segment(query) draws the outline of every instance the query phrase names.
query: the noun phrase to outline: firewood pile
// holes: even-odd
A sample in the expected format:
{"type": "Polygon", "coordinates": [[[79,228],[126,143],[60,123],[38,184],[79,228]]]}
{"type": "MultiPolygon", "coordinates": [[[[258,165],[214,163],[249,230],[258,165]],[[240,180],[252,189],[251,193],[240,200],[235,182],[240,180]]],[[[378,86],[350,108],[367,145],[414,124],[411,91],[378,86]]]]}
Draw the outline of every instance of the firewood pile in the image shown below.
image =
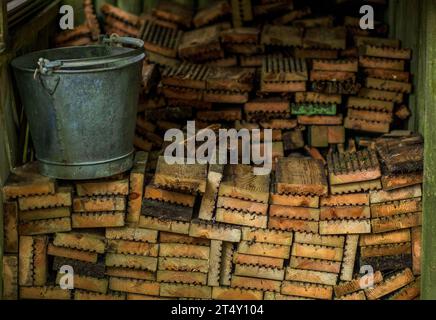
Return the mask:
{"type": "Polygon", "coordinates": [[[3,190],[5,218],[4,294],[7,299],[100,299],[114,300],[169,299],[222,299],[289,300],[312,299],[334,300],[419,299],[422,204],[423,141],[421,137],[403,129],[410,112],[405,104],[412,89],[408,67],[412,51],[402,48],[399,40],[386,38],[387,26],[377,21],[375,30],[359,29],[359,19],[349,16],[319,15],[315,7],[302,7],[292,1],[265,1],[232,0],[216,2],[208,7],[195,10],[177,4],[161,3],[151,12],[136,18],[107,3],[102,9],[106,33],[141,37],[148,55],[143,69],[142,94],[139,105],[135,140],[136,154],[134,167],[130,172],[98,181],[59,181],[39,175],[35,162],[15,169],[3,190]],[[164,134],[170,128],[186,129],[187,120],[196,120],[196,128],[272,129],[274,166],[270,175],[255,175],[251,164],[167,164],[163,155],[166,145],[164,134]],[[74,269],[74,290],[62,290],[63,265],[74,269]]]}

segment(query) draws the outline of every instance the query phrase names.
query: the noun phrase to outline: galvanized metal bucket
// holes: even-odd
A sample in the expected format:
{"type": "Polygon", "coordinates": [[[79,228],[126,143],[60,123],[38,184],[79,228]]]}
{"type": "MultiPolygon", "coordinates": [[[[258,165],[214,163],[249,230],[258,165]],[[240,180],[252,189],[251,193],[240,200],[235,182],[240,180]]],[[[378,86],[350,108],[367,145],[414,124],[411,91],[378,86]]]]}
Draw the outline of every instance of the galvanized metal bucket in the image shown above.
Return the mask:
{"type": "Polygon", "coordinates": [[[145,57],[143,40],[121,37],[102,38],[102,44],[90,46],[53,49],[31,53],[13,60],[12,64],[20,95],[28,120],[31,134],[42,174],[55,178],[70,180],[93,179],[111,176],[128,170],[132,167],[134,150],[133,143],[142,66],[142,62],[145,57]]]}

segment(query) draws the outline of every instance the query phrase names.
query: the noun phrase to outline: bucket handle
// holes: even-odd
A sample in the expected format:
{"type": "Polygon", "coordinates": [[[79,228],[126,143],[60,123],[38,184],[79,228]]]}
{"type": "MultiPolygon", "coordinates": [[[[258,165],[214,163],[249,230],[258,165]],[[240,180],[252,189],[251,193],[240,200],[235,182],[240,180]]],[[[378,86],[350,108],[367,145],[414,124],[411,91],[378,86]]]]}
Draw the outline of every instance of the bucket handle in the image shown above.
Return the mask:
{"type": "Polygon", "coordinates": [[[107,36],[100,39],[100,43],[107,45],[118,44],[135,47],[135,50],[117,55],[99,58],[90,58],[71,60],[62,60],[50,61],[46,59],[39,59],[38,68],[35,72],[45,75],[49,75],[56,71],[64,69],[68,69],[70,70],[78,68],[96,67],[120,61],[132,56],[143,55],[145,54],[144,41],[136,38],[128,37],[121,37],[114,35],[109,37],[107,36]]]}

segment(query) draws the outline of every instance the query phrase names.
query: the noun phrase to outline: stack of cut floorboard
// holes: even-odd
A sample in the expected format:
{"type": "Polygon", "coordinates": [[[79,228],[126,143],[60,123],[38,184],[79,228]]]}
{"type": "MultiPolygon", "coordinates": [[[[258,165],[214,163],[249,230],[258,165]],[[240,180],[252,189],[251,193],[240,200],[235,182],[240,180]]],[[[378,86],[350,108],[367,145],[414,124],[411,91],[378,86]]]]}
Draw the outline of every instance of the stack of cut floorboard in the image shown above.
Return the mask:
{"type": "Polygon", "coordinates": [[[193,219],[194,207],[197,195],[205,194],[206,188],[207,165],[195,164],[190,165],[184,164],[175,164],[171,165],[167,164],[164,156],[159,157],[155,174],[152,183],[145,187],[144,196],[139,223],[140,227],[147,227],[161,231],[168,231],[177,230],[176,233],[189,234],[189,222],[193,219]]]}
{"type": "Polygon", "coordinates": [[[320,213],[319,208],[319,197],[328,193],[328,187],[323,164],[320,160],[294,157],[288,158],[280,158],[276,165],[275,180],[272,186],[270,201],[268,227],[280,230],[318,233],[320,213]]]}
{"type": "Polygon", "coordinates": [[[129,180],[127,176],[120,176],[108,180],[76,182],[76,192],[73,198],[73,203],[72,224],[74,228],[81,229],[94,228],[115,227],[119,227],[125,224],[127,204],[127,197],[129,194],[129,180]]]}
{"type": "Polygon", "coordinates": [[[112,34],[116,34],[120,36],[138,37],[139,33],[142,23],[138,16],[132,14],[124,11],[118,8],[107,3],[105,3],[100,7],[101,11],[104,16],[105,25],[104,23],[105,32],[110,35],[112,34]]]}
{"type": "Polygon", "coordinates": [[[195,64],[185,62],[174,68],[170,67],[163,70],[161,85],[161,91],[164,97],[172,100],[171,104],[180,104],[189,105],[190,101],[204,101],[206,105],[202,107],[203,110],[198,110],[197,115],[198,120],[208,122],[215,122],[224,117],[224,120],[231,121],[242,120],[242,113],[240,108],[228,107],[224,104],[244,103],[248,101],[248,93],[253,89],[254,70],[245,68],[226,68],[195,64]],[[216,103],[223,104],[224,108],[217,108],[214,110],[208,110],[207,104],[216,103]]]}
{"type": "Polygon", "coordinates": [[[359,94],[359,97],[350,97],[347,104],[348,111],[345,123],[345,128],[363,131],[381,133],[388,133],[393,119],[394,112],[399,119],[407,119],[410,114],[406,106],[402,105],[403,101],[403,95],[411,93],[412,89],[409,72],[406,72],[406,64],[411,58],[411,49],[401,49],[399,40],[387,39],[358,37],[356,40],[356,45],[359,49],[359,65],[364,76],[364,86],[359,94]]]}
{"type": "MultiPolygon", "coordinates": [[[[53,210],[65,208],[37,209],[61,204],[52,200],[62,194],[55,180],[39,176],[33,163],[16,169],[4,189],[5,229],[4,286],[7,299],[94,299],[98,300],[141,299],[348,299],[416,299],[419,295],[421,228],[421,183],[380,190],[359,189],[357,193],[330,193],[328,183],[343,182],[347,186],[348,180],[330,165],[329,180],[322,161],[299,156],[279,158],[272,176],[255,176],[251,165],[231,165],[167,164],[163,157],[158,158],[153,179],[146,179],[146,153],[137,152],[134,169],[127,175],[93,181],[77,181],[69,191],[74,211],[73,215],[61,219],[68,220],[68,229],[59,229],[51,222],[53,210]],[[64,267],[73,267],[74,290],[64,290],[61,286],[66,284],[64,267]],[[22,228],[22,218],[43,219],[42,227],[22,228]],[[358,271],[366,270],[375,277],[360,276],[358,271]]],[[[382,170],[421,170],[420,156],[409,157],[410,148],[421,148],[416,136],[397,138],[389,136],[376,141],[380,161],[372,151],[359,151],[352,155],[341,154],[335,168],[348,164],[355,166],[348,173],[373,179],[382,162],[382,170]],[[358,167],[359,161],[373,161],[371,165],[358,167]],[[403,152],[395,161],[387,156],[391,152],[397,156],[403,152]]]]}
{"type": "Polygon", "coordinates": [[[215,220],[219,222],[256,228],[267,228],[269,187],[269,176],[254,175],[252,166],[246,165],[230,165],[225,168],[223,179],[219,187],[215,220]]]}
{"type": "Polygon", "coordinates": [[[289,265],[286,269],[285,280],[282,285],[281,291],[282,297],[287,297],[287,299],[301,299],[305,298],[312,299],[316,299],[331,300],[333,296],[333,286],[336,285],[341,271],[341,263],[344,258],[343,266],[346,265],[345,261],[346,253],[344,248],[345,240],[345,236],[324,236],[317,233],[295,232],[289,265]]]}

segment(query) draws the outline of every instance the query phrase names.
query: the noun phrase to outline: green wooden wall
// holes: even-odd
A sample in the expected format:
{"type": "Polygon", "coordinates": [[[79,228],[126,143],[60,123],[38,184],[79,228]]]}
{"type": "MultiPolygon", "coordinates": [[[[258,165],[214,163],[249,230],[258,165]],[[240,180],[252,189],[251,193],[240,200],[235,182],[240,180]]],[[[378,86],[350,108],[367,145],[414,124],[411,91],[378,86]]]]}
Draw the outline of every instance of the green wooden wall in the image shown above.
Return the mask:
{"type": "Polygon", "coordinates": [[[409,128],[423,134],[425,138],[423,214],[422,257],[422,276],[421,281],[422,299],[436,299],[436,215],[433,211],[436,205],[436,85],[436,0],[390,0],[388,19],[391,28],[390,32],[392,37],[401,39],[404,47],[409,47],[413,49],[413,60],[410,65],[413,76],[414,92],[410,97],[409,105],[413,114],[409,122],[409,128]]]}
{"type": "Polygon", "coordinates": [[[418,107],[423,114],[420,118],[422,121],[419,126],[423,128],[425,139],[425,154],[424,199],[423,238],[423,264],[421,285],[422,289],[422,298],[436,300],[436,215],[433,211],[436,207],[436,117],[436,9],[436,0],[425,0],[422,12],[425,13],[422,18],[423,27],[422,32],[424,36],[422,51],[419,56],[420,62],[418,81],[418,85],[421,86],[418,99],[418,107]]]}

